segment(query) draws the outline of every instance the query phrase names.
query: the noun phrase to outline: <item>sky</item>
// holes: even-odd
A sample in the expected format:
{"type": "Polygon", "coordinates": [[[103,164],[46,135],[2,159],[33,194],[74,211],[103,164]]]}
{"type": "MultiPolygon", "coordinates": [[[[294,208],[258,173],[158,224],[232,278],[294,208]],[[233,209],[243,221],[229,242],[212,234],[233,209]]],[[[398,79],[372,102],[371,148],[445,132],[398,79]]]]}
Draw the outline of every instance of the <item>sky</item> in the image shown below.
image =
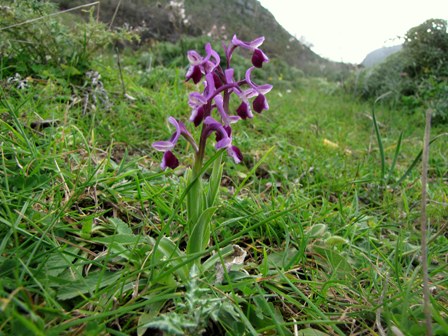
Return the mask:
{"type": "Polygon", "coordinates": [[[288,32],[311,47],[313,51],[323,57],[331,60],[357,64],[361,62],[368,53],[384,46],[396,45],[401,43],[399,37],[404,35],[409,29],[418,25],[431,18],[448,19],[448,0],[305,0],[259,0],[262,6],[268,9],[288,32]]]}

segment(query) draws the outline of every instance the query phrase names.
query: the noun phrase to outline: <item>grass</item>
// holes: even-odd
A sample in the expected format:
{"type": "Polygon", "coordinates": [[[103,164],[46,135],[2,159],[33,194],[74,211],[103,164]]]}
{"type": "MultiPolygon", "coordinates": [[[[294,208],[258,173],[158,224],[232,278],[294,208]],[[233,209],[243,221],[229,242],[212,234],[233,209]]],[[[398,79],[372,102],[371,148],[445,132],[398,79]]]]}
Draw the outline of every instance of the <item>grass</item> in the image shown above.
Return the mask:
{"type": "MultiPolygon", "coordinates": [[[[289,83],[272,77],[275,88],[268,97],[271,110],[235,126],[234,139],[245,156],[243,164],[235,165],[227,159],[212,239],[206,255],[194,255],[190,258],[214,256],[215,263],[222,263],[236,243],[248,253],[243,265],[225,273],[223,284],[215,284],[215,267],[212,261],[203,273],[185,270],[189,260],[175,249],[185,250],[185,206],[179,200],[184,189],[183,168],[162,173],[158,168],[160,156],[150,148],[152,141],[168,137],[167,117],[171,115],[185,120],[188,116],[187,95],[195,88],[183,82],[184,69],[156,68],[145,71],[131,54],[122,58],[126,92],[136,100],[123,99],[119,74],[113,57],[98,57],[95,66],[102,76],[110,107],[92,99],[86,103],[87,86],[71,87],[57,78],[33,81],[28,89],[20,92],[2,81],[0,137],[1,148],[0,177],[0,334],[71,335],[152,335],[160,329],[172,334],[287,335],[375,335],[394,328],[409,336],[424,334],[419,228],[421,183],[418,165],[400,184],[396,183],[422,149],[424,118],[419,115],[407,115],[377,106],[376,117],[383,150],[381,157],[369,104],[358,103],[335,84],[318,79],[300,78],[289,83]],[[58,126],[37,130],[30,128],[30,122],[43,119],[58,119],[58,126]],[[395,167],[385,180],[383,165],[395,167]],[[403,131],[399,152],[395,149],[403,131]]],[[[444,135],[431,145],[428,193],[429,251],[433,325],[436,335],[448,335],[447,265],[448,167],[444,135]]],[[[443,128],[434,128],[432,136],[443,135],[443,128]]],[[[193,159],[187,156],[182,164],[190,165],[193,159]]]]}

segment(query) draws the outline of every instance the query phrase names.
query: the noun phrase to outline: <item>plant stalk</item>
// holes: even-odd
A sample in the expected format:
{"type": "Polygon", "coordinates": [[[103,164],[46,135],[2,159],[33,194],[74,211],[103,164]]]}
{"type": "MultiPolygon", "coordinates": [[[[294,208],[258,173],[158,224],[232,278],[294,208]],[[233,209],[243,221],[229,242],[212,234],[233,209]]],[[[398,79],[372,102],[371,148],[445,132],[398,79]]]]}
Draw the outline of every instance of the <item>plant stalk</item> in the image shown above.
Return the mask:
{"type": "Polygon", "coordinates": [[[429,154],[430,133],[431,125],[431,118],[432,110],[428,109],[426,112],[426,122],[424,138],[424,143],[422,161],[422,193],[421,216],[421,249],[422,261],[423,283],[423,301],[426,326],[426,335],[432,335],[432,321],[430,297],[428,265],[427,229],[427,214],[426,210],[427,196],[427,178],[429,154]]]}

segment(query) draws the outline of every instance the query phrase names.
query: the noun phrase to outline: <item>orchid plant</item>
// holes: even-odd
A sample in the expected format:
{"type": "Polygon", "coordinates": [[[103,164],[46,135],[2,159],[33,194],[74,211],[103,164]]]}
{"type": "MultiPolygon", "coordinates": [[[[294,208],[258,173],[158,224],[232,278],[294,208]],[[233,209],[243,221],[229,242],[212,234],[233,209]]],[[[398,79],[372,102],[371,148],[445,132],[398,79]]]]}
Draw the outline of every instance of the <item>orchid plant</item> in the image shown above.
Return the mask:
{"type": "Polygon", "coordinates": [[[224,68],[221,64],[221,58],[208,42],[205,47],[205,56],[201,56],[197,51],[190,50],[187,54],[190,65],[186,74],[186,82],[191,80],[196,84],[202,83],[202,92],[190,92],[188,104],[191,108],[191,114],[189,120],[197,128],[201,127],[199,142],[196,141],[183,122],[171,116],[168,120],[176,129],[168,141],[157,141],[152,144],[153,148],[164,153],[160,167],[164,170],[168,168],[175,169],[180,163],[173,151],[181,136],[190,144],[194,152],[194,163],[192,169],[188,170],[187,177],[189,188],[186,198],[187,202],[187,231],[188,235],[187,254],[192,254],[204,251],[209,243],[211,228],[210,220],[216,209],[215,204],[223,172],[222,155],[225,151],[237,163],[241,162],[243,158],[240,149],[233,144],[232,133],[232,125],[240,120],[253,118],[252,110],[259,113],[270,108],[265,96],[273,87],[268,84],[258,85],[251,79],[254,68],[262,68],[263,63],[268,62],[268,58],[260,48],[265,38],[260,37],[250,42],[240,41],[235,34],[229,44],[224,46],[225,57],[224,68]],[[232,55],[237,48],[243,48],[252,53],[252,65],[245,73],[245,77],[238,80],[234,79],[235,72],[231,65],[232,55]],[[213,166],[209,181],[208,188],[204,188],[202,176],[204,172],[204,159],[207,141],[215,134],[215,147],[219,152],[213,166]],[[236,96],[238,101],[235,113],[230,112],[230,103],[232,95],[236,96]]]}

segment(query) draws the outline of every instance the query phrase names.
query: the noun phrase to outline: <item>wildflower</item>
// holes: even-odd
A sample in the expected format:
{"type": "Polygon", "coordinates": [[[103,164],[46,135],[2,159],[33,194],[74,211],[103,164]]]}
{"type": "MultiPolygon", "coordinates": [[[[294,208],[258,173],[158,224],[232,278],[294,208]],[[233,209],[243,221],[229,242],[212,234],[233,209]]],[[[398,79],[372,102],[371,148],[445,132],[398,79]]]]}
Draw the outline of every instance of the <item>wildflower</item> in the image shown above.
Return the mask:
{"type": "Polygon", "coordinates": [[[228,115],[226,111],[225,112],[224,102],[222,96],[218,95],[214,99],[218,111],[225,126],[228,126],[233,123],[236,123],[240,118],[241,117],[237,116],[228,115]]]}
{"type": "Polygon", "coordinates": [[[187,52],[187,57],[190,63],[190,66],[187,72],[186,77],[186,81],[192,79],[195,84],[199,83],[203,75],[212,72],[220,63],[220,58],[217,52],[212,49],[210,43],[207,43],[205,47],[206,55],[204,58],[197,51],[191,50],[187,52]],[[213,57],[214,61],[210,61],[213,57]]]}
{"type": "Polygon", "coordinates": [[[241,151],[237,147],[232,145],[232,130],[230,126],[224,126],[211,117],[207,117],[204,122],[205,126],[207,124],[206,133],[208,137],[212,131],[216,133],[216,141],[215,149],[221,149],[226,148],[228,155],[234,159],[235,163],[240,163],[243,157],[241,151]]]}
{"type": "Polygon", "coordinates": [[[162,170],[164,170],[168,167],[172,169],[174,169],[179,166],[179,161],[174,155],[171,151],[166,151],[163,156],[162,162],[161,165],[162,170]]]}
{"type": "Polygon", "coordinates": [[[215,147],[216,149],[220,149],[229,147],[231,144],[231,137],[229,137],[229,133],[228,132],[221,123],[220,123],[213,118],[211,117],[207,117],[204,121],[204,125],[206,126],[204,131],[205,137],[207,137],[213,132],[217,133],[216,134],[216,142],[217,140],[215,147]]]}
{"type": "Polygon", "coordinates": [[[264,41],[264,37],[260,37],[250,42],[244,42],[240,40],[234,35],[232,39],[232,44],[249,50],[253,52],[252,57],[252,63],[255,67],[260,68],[261,68],[264,62],[268,62],[269,58],[265,55],[263,51],[258,48],[264,41]]]}
{"type": "Polygon", "coordinates": [[[192,106],[192,112],[189,120],[194,123],[194,124],[197,128],[204,118],[204,107],[207,103],[207,99],[204,96],[197,92],[194,92],[189,95],[189,104],[191,108],[192,106]]]}
{"type": "Polygon", "coordinates": [[[169,121],[176,129],[168,141],[158,141],[152,144],[155,149],[164,153],[161,165],[162,169],[178,167],[179,161],[172,152],[180,136],[184,136],[192,145],[195,152],[195,158],[194,171],[199,169],[202,165],[206,142],[211,134],[215,134],[216,140],[215,149],[225,149],[230,157],[237,163],[241,162],[243,157],[239,148],[232,144],[232,125],[241,119],[253,118],[252,109],[259,113],[270,108],[265,95],[272,89],[272,85],[267,84],[259,85],[253,82],[251,78],[253,69],[260,68],[264,62],[268,62],[268,58],[259,48],[264,40],[264,36],[249,42],[244,42],[238,39],[235,35],[229,45],[225,47],[226,67],[223,71],[220,65],[220,58],[217,52],[212,49],[210,42],[206,44],[204,57],[194,50],[188,51],[187,55],[190,65],[186,74],[186,81],[191,79],[197,84],[204,78],[202,84],[203,88],[202,92],[192,92],[189,96],[188,103],[191,108],[190,121],[197,127],[202,124],[199,146],[182,123],[170,116],[169,121]],[[235,70],[229,66],[233,51],[239,47],[253,51],[252,60],[253,66],[246,71],[244,79],[238,81],[234,79],[235,70]],[[230,110],[230,100],[233,93],[241,101],[234,114],[230,110]],[[219,118],[214,118],[211,114],[215,114],[219,118]]]}
{"type": "Polygon", "coordinates": [[[168,167],[174,169],[179,165],[179,161],[171,151],[175,146],[178,140],[181,135],[191,144],[196,151],[198,150],[197,146],[193,138],[186,128],[184,124],[172,117],[169,117],[168,120],[175,128],[175,132],[171,136],[170,140],[166,141],[158,141],[153,143],[152,147],[158,151],[165,152],[162,160],[161,167],[164,171],[168,167]]]}
{"type": "Polygon", "coordinates": [[[251,87],[246,93],[249,97],[253,96],[257,96],[253,103],[253,107],[256,112],[260,113],[264,110],[270,109],[268,103],[264,95],[271,91],[272,85],[269,84],[257,85],[251,81],[251,73],[254,68],[253,66],[246,71],[245,79],[247,84],[251,87]]]}
{"type": "Polygon", "coordinates": [[[28,87],[28,81],[25,77],[25,79],[22,79],[21,75],[17,73],[12,77],[10,77],[7,79],[7,83],[10,84],[14,84],[16,85],[16,89],[21,90],[27,89],[28,87]]]}
{"type": "Polygon", "coordinates": [[[251,111],[250,106],[247,102],[243,101],[239,106],[236,111],[237,113],[241,118],[242,119],[253,118],[253,115],[251,111]]]}

